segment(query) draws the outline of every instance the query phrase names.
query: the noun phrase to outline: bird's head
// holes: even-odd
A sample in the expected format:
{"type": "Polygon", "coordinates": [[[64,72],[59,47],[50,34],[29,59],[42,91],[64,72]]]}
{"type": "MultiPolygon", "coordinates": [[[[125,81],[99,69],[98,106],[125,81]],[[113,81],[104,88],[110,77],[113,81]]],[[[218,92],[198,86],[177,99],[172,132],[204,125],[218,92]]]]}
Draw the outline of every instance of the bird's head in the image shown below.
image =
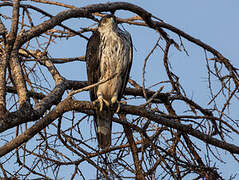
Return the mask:
{"type": "Polygon", "coordinates": [[[113,29],[117,27],[117,21],[115,16],[111,15],[107,15],[105,16],[100,20],[98,28],[100,32],[100,30],[108,29],[111,28],[109,29],[113,29]]]}

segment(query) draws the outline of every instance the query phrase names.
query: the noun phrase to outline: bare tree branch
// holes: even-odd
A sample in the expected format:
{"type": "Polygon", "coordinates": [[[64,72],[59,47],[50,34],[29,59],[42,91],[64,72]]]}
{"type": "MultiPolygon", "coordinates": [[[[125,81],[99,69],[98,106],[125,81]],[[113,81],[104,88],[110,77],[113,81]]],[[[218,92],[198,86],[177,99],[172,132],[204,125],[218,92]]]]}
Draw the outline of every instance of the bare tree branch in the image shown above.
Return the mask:
{"type": "MultiPolygon", "coordinates": [[[[79,8],[72,4],[45,0],[18,1],[5,1],[0,3],[0,9],[6,8],[12,11],[10,15],[1,10],[0,29],[0,129],[1,137],[0,157],[4,157],[0,164],[0,168],[5,178],[13,178],[18,177],[23,179],[35,177],[48,178],[53,175],[55,179],[60,179],[66,165],[72,178],[88,179],[86,171],[89,167],[95,170],[95,179],[112,178],[122,179],[126,178],[147,179],[182,179],[192,177],[200,179],[224,179],[221,174],[222,170],[218,164],[228,162],[224,158],[224,151],[231,155],[238,163],[239,145],[235,141],[239,134],[239,124],[230,110],[235,109],[239,97],[238,93],[239,81],[238,69],[216,49],[200,40],[164,21],[142,8],[131,3],[121,2],[94,4],[79,8]],[[121,104],[119,114],[120,119],[113,117],[112,146],[102,150],[98,148],[95,142],[96,136],[93,130],[94,123],[91,118],[99,107],[88,100],[83,92],[106,81],[90,85],[83,79],[74,80],[66,76],[68,62],[72,62],[72,67],[79,64],[79,68],[84,67],[85,57],[81,54],[75,58],[72,54],[61,56],[55,46],[68,40],[79,40],[79,48],[84,49],[88,33],[96,30],[94,23],[106,13],[112,13],[116,11],[130,12],[134,15],[125,18],[117,17],[117,23],[134,25],[135,29],[143,27],[149,29],[147,36],[152,32],[158,33],[158,40],[147,53],[142,70],[142,83],[138,78],[129,80],[129,84],[134,87],[127,87],[124,92],[124,98],[128,104],[121,104]],[[202,62],[207,71],[204,75],[208,84],[204,90],[208,92],[206,102],[200,103],[201,94],[190,97],[186,94],[193,89],[185,88],[185,84],[180,84],[185,77],[183,73],[179,76],[177,72],[178,68],[172,65],[176,55],[170,56],[171,52],[183,49],[186,55],[190,52],[185,48],[183,39],[191,42],[190,46],[201,47],[205,53],[202,62]],[[166,76],[153,76],[153,72],[149,68],[148,63],[154,63],[154,58],[158,60],[162,57],[161,66],[166,76]],[[75,20],[76,26],[65,25],[74,18],[83,18],[92,22],[92,26],[75,20]],[[15,165],[15,161],[19,167],[14,171],[8,168],[9,164],[15,165]],[[58,14],[53,15],[52,7],[59,9],[58,14]],[[150,76],[150,81],[146,81],[146,76],[150,76]],[[156,57],[150,56],[153,52],[156,57]]],[[[111,106],[112,112],[116,112],[116,107],[111,106]]],[[[137,64],[141,58],[133,61],[137,64]]],[[[85,72],[85,68],[78,71],[85,72]]]]}

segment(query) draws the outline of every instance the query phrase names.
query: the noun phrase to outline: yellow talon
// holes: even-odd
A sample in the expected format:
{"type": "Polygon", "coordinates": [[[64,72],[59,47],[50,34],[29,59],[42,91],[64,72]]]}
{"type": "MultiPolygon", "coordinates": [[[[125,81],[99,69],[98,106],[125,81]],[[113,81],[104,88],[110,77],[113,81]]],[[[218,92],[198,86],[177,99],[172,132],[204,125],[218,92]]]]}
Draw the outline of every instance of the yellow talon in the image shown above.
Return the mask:
{"type": "Polygon", "coordinates": [[[117,114],[120,110],[120,103],[121,102],[117,101],[117,107],[116,112],[117,114]]]}
{"type": "Polygon", "coordinates": [[[100,106],[99,110],[102,111],[104,106],[104,102],[106,106],[109,107],[110,107],[110,103],[106,100],[100,97],[92,103],[96,104],[97,101],[100,105],[100,106]]]}
{"type": "Polygon", "coordinates": [[[107,100],[103,99],[103,100],[107,107],[110,107],[110,104],[107,100]]]}
{"type": "Polygon", "coordinates": [[[98,110],[102,111],[103,109],[103,100],[102,99],[98,99],[100,104],[100,109],[98,110]]]}
{"type": "Polygon", "coordinates": [[[121,105],[122,104],[126,104],[128,102],[124,101],[116,101],[117,105],[116,113],[118,113],[120,111],[121,105]]]}

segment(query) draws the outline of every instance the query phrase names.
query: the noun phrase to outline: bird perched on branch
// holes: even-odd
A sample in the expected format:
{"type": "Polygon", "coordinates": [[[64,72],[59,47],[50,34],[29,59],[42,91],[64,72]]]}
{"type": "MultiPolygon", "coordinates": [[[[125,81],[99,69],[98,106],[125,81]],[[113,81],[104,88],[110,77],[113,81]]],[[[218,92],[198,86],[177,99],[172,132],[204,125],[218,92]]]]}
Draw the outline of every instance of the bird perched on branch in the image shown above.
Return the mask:
{"type": "Polygon", "coordinates": [[[89,84],[93,84],[100,81],[109,80],[91,89],[90,90],[90,95],[91,101],[99,104],[99,109],[95,111],[94,119],[96,127],[96,131],[98,142],[99,148],[108,148],[111,144],[111,140],[112,120],[114,113],[110,110],[110,106],[116,104],[120,107],[120,101],[122,97],[128,80],[132,62],[133,53],[132,46],[132,42],[130,34],[126,31],[122,30],[118,27],[116,17],[112,15],[105,15],[100,21],[97,29],[90,38],[87,45],[86,54],[86,60],[88,80],[89,84]]]}

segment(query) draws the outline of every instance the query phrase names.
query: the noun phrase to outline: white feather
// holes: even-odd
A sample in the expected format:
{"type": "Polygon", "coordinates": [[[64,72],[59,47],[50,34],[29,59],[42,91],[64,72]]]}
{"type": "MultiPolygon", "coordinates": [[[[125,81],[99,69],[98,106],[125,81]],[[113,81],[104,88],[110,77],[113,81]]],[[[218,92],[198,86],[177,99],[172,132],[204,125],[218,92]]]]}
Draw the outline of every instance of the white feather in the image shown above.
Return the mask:
{"type": "Polygon", "coordinates": [[[105,28],[99,27],[98,32],[99,30],[101,38],[100,43],[100,56],[100,69],[101,75],[100,80],[105,80],[114,74],[118,73],[116,77],[110,80],[103,84],[99,85],[97,92],[97,97],[101,96],[109,102],[113,103],[117,100],[120,89],[122,88],[124,76],[126,72],[127,67],[131,61],[131,46],[130,42],[131,42],[129,33],[125,32],[114,26],[110,22],[103,27],[105,28]]]}

